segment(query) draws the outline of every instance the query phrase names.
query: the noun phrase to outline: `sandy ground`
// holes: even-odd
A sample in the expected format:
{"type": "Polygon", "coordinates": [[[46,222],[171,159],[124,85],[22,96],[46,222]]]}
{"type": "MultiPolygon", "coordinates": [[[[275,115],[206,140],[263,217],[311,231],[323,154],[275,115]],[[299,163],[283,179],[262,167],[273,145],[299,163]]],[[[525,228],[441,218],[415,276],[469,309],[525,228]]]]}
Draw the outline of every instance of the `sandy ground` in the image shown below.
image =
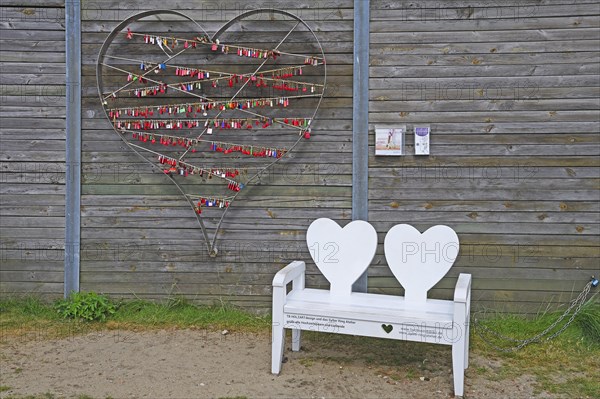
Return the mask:
{"type": "MultiPolygon", "coordinates": [[[[198,330],[178,330],[137,332],[109,330],[59,339],[36,337],[4,339],[0,344],[0,384],[5,390],[0,393],[1,398],[51,394],[55,397],[76,397],[87,395],[96,398],[211,398],[232,397],[269,398],[453,398],[450,347],[436,346],[428,358],[418,355],[400,367],[381,366],[377,361],[364,361],[369,357],[349,345],[340,347],[313,340],[303,342],[303,351],[295,353],[289,352],[289,341],[281,376],[270,375],[270,339],[267,335],[209,332],[198,330]],[[431,364],[425,370],[421,366],[425,361],[431,364]]],[[[534,379],[524,374],[516,380],[493,381],[475,370],[488,369],[487,375],[499,366],[498,362],[473,357],[466,375],[466,398],[553,398],[545,393],[534,394],[534,379]]]]}

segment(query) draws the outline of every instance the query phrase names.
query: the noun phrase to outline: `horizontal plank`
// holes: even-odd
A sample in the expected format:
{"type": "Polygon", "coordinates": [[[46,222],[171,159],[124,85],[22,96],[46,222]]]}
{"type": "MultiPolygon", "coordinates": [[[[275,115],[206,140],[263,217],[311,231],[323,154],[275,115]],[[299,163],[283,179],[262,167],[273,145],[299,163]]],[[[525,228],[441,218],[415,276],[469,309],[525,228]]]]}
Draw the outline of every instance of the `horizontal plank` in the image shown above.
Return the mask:
{"type": "Polygon", "coordinates": [[[412,89],[420,87],[445,88],[461,88],[466,87],[471,88],[475,91],[480,88],[491,87],[519,87],[532,90],[536,88],[551,87],[598,86],[600,81],[600,77],[592,75],[569,75],[560,77],[550,76],[512,76],[508,85],[506,78],[502,77],[468,77],[463,79],[451,78],[393,78],[370,79],[370,89],[412,89]],[[462,82],[467,86],[460,86],[462,82]]]}
{"type": "Polygon", "coordinates": [[[470,112],[466,111],[446,112],[424,112],[418,111],[414,112],[380,113],[370,113],[370,123],[376,124],[381,123],[401,122],[408,123],[422,123],[427,120],[429,123],[446,122],[471,121],[478,123],[496,123],[522,121],[524,122],[565,121],[584,121],[593,122],[597,121],[595,112],[591,110],[571,111],[513,111],[500,110],[496,111],[492,111],[470,112]]]}
{"type": "MultiPolygon", "coordinates": [[[[437,100],[433,98],[434,90],[427,93],[416,90],[410,93],[406,92],[403,96],[412,96],[411,100],[406,99],[394,100],[381,97],[370,101],[369,108],[370,116],[379,113],[391,113],[400,111],[405,112],[454,112],[477,111],[489,111],[492,118],[496,111],[509,110],[517,112],[522,111],[554,111],[559,110],[563,111],[572,110],[597,110],[600,106],[600,100],[596,98],[574,99],[558,98],[531,100],[527,99],[519,99],[511,89],[510,95],[506,90],[490,88],[492,92],[484,94],[484,98],[479,99],[467,97],[466,92],[459,94],[448,94],[455,99],[450,98],[437,100]],[[427,102],[420,99],[431,98],[427,102]],[[462,95],[466,98],[461,99],[462,95]]],[[[438,98],[442,98],[440,92],[438,98]]]]}
{"type": "MultiPolygon", "coordinates": [[[[501,169],[492,165],[488,167],[461,169],[452,166],[437,165],[428,170],[408,167],[389,175],[380,174],[377,169],[373,169],[375,177],[371,177],[369,181],[372,186],[382,188],[401,186],[405,188],[453,188],[459,185],[461,189],[470,189],[503,188],[507,190],[517,190],[529,187],[539,189],[544,187],[557,190],[584,189],[597,189],[599,185],[598,176],[594,168],[588,168],[590,176],[576,176],[572,170],[564,170],[560,179],[554,176],[544,177],[544,174],[538,172],[538,168],[525,166],[511,170],[501,169]]],[[[110,184],[150,185],[156,184],[164,185],[169,183],[162,170],[152,173],[149,167],[142,165],[129,168],[122,167],[120,171],[108,167],[103,170],[99,168],[83,172],[82,183],[95,185],[110,184]]],[[[291,184],[308,185],[346,186],[350,184],[351,175],[332,168],[322,174],[317,174],[312,171],[294,173],[291,168],[280,173],[268,171],[259,179],[255,179],[251,184],[288,186],[291,184]]],[[[48,173],[4,173],[0,181],[20,183],[35,182],[50,184],[57,183],[64,183],[64,174],[52,172],[48,173]]],[[[197,176],[190,176],[178,180],[191,189],[202,187],[209,189],[217,189],[225,183],[211,182],[197,176]]],[[[242,165],[233,165],[243,172],[240,181],[247,181],[250,175],[245,173],[242,165]]],[[[218,167],[228,167],[222,162],[218,167]]]]}
{"type": "MultiPolygon", "coordinates": [[[[42,52],[32,51],[6,51],[0,50],[0,58],[4,63],[11,62],[37,62],[60,63],[64,64],[66,60],[65,53],[42,52]]],[[[4,23],[0,22],[0,29],[4,28],[3,27],[4,23]]]]}
{"type": "Polygon", "coordinates": [[[0,84],[5,85],[35,84],[61,85],[65,85],[65,75],[60,73],[30,73],[26,73],[28,72],[25,68],[20,74],[0,74],[0,84]]]}
{"type": "Polygon", "coordinates": [[[537,3],[530,3],[516,4],[509,1],[505,4],[489,4],[485,7],[476,7],[470,6],[456,7],[453,3],[436,7],[419,7],[403,8],[391,3],[379,8],[376,2],[372,14],[372,19],[379,21],[414,20],[420,21],[435,20],[453,20],[457,22],[468,20],[489,20],[491,24],[501,19],[509,19],[516,23],[521,20],[528,18],[536,18],[552,16],[597,15],[597,11],[585,4],[561,4],[544,5],[537,3]]]}
{"type": "MultiPolygon", "coordinates": [[[[15,41],[24,43],[26,42],[37,43],[40,47],[53,42],[56,43],[65,42],[65,31],[45,31],[41,36],[38,31],[23,30],[11,29],[2,31],[2,39],[6,40],[10,39],[15,41]]],[[[4,12],[5,8],[0,8],[0,13],[4,12]]],[[[61,50],[64,52],[64,46],[61,50]]],[[[23,8],[19,9],[23,11],[23,8]]]]}
{"type": "MultiPolygon", "coordinates": [[[[452,32],[452,38],[454,42],[465,43],[487,42],[491,43],[504,42],[550,41],[557,40],[566,40],[595,39],[600,33],[597,28],[577,28],[573,29],[545,29],[525,30],[521,29],[503,30],[488,30],[460,31],[452,32]]],[[[373,33],[370,34],[370,45],[391,43],[416,44],[445,42],[448,37],[447,31],[417,32],[389,31],[391,32],[373,33]]],[[[589,13],[589,6],[586,7],[589,13]]],[[[374,20],[377,17],[372,16],[374,20]]]]}
{"type": "Polygon", "coordinates": [[[63,74],[64,76],[67,67],[63,64],[58,63],[54,64],[48,63],[26,63],[12,62],[10,63],[1,63],[0,67],[5,75],[28,73],[50,74],[54,74],[58,75],[63,74]]]}
{"type": "Polygon", "coordinates": [[[26,51],[47,52],[54,52],[58,53],[65,52],[65,44],[64,40],[52,41],[47,41],[43,42],[28,40],[19,40],[4,38],[4,35],[0,41],[0,45],[3,51],[26,51]]]}
{"type": "Polygon", "coordinates": [[[64,292],[63,283],[39,282],[14,282],[0,281],[0,295],[5,296],[10,296],[16,294],[23,294],[23,293],[39,295],[50,294],[61,294],[64,292]]]}
{"type": "Polygon", "coordinates": [[[541,29],[561,29],[598,27],[598,18],[592,15],[588,16],[570,15],[563,15],[537,18],[520,18],[516,21],[514,18],[484,19],[452,19],[442,20],[415,18],[407,20],[397,19],[395,24],[393,20],[375,20],[370,23],[370,33],[397,32],[431,32],[440,31],[453,32],[457,31],[500,30],[508,30],[517,28],[522,30],[541,29]]]}
{"type": "MultiPolygon", "coordinates": [[[[464,180],[506,180],[519,181],[523,179],[569,178],[586,179],[599,177],[600,165],[596,167],[538,167],[525,162],[520,165],[509,167],[499,164],[491,163],[476,165],[464,165],[460,161],[449,163],[435,163],[425,164],[417,161],[411,162],[398,162],[395,167],[380,167],[374,168],[371,178],[400,178],[403,182],[432,180],[436,181],[449,180],[459,183],[464,180]]],[[[341,167],[338,172],[342,173],[341,167]]]]}
{"type": "Polygon", "coordinates": [[[529,66],[534,65],[567,64],[583,62],[594,62],[597,58],[597,52],[575,52],[565,51],[561,52],[533,53],[498,54],[494,53],[484,53],[473,55],[440,54],[418,55],[407,54],[373,55],[370,56],[370,67],[376,67],[385,66],[392,67],[396,66],[400,67],[405,66],[468,66],[472,65],[483,66],[510,65],[516,66],[521,65],[529,66]]]}
{"type": "MultiPolygon", "coordinates": [[[[27,3],[30,7],[40,6],[53,7],[64,7],[64,0],[28,0],[27,3]]],[[[3,0],[2,7],[22,7],[24,2],[21,0],[3,0]]]]}
{"type": "Polygon", "coordinates": [[[64,271],[8,271],[0,270],[0,280],[7,282],[9,281],[13,284],[20,282],[54,283],[62,283],[64,280],[64,271]]]}
{"type": "Polygon", "coordinates": [[[558,52],[567,51],[582,52],[597,51],[596,40],[590,39],[591,40],[565,41],[561,40],[551,41],[511,42],[489,43],[466,43],[452,42],[452,44],[443,43],[395,44],[376,44],[369,46],[370,55],[397,54],[469,54],[492,53],[505,54],[503,53],[552,52],[558,52]]]}
{"type": "MultiPolygon", "coordinates": [[[[120,229],[116,227],[99,229],[95,228],[82,230],[82,239],[105,240],[109,239],[130,240],[160,239],[164,237],[166,233],[194,239],[197,243],[203,240],[199,227],[187,229],[180,229],[171,224],[166,228],[140,228],[120,229]]],[[[542,230],[547,237],[558,235],[562,236],[571,235],[577,237],[584,237],[584,241],[598,236],[598,225],[573,224],[562,224],[546,225],[541,224],[520,224],[518,234],[530,235],[537,234],[542,230]]],[[[501,223],[488,223],[483,225],[471,223],[457,223],[452,226],[458,234],[491,235],[490,241],[499,235],[516,234],[513,230],[518,225],[510,224],[503,227],[501,223]]],[[[310,221],[306,220],[302,228],[293,228],[289,226],[281,230],[270,230],[266,228],[270,222],[265,219],[262,225],[261,236],[266,240],[297,241],[304,233],[310,221]]],[[[52,236],[62,236],[62,230],[58,228],[47,228],[41,227],[26,228],[12,227],[11,232],[11,238],[33,238],[37,239],[52,236]]],[[[217,241],[226,240],[249,240],[247,227],[243,230],[233,230],[224,222],[217,241]]],[[[394,218],[391,223],[383,227],[391,228],[393,224],[401,223],[403,219],[399,216],[394,218]]],[[[423,231],[431,227],[431,223],[413,225],[423,231]]],[[[211,240],[215,231],[211,230],[210,234],[211,240]]],[[[328,216],[325,211],[323,217],[328,216]]],[[[344,222],[338,219],[339,224],[344,222]]]]}
{"type": "Polygon", "coordinates": [[[27,121],[27,126],[24,127],[23,120],[18,118],[8,117],[3,118],[2,122],[4,127],[11,128],[17,128],[17,127],[30,129],[35,128],[40,128],[46,126],[51,129],[61,128],[65,128],[65,117],[59,114],[52,118],[32,118],[27,121]]]}
{"type": "MultiPolygon", "coordinates": [[[[495,222],[516,223],[540,222],[551,223],[600,223],[598,213],[590,212],[579,212],[575,213],[567,212],[537,212],[533,210],[517,212],[480,212],[471,210],[463,212],[415,212],[409,216],[405,216],[401,219],[408,223],[420,222],[443,223],[465,222],[465,221],[481,223],[495,222]]],[[[286,218],[315,219],[322,215],[322,210],[314,209],[285,209],[278,210],[245,208],[237,209],[233,207],[228,213],[230,218],[237,220],[245,218],[254,219],[261,215],[267,214],[272,219],[286,218]]],[[[186,218],[190,216],[190,209],[182,208],[183,209],[174,208],[171,212],[167,212],[162,209],[148,209],[146,213],[127,208],[123,211],[116,210],[109,218],[122,214],[122,217],[140,218],[146,221],[161,218],[186,218]]],[[[395,210],[390,209],[383,211],[373,211],[369,213],[370,221],[375,222],[389,220],[392,215],[395,220],[398,214],[395,210]]],[[[344,218],[348,215],[346,209],[329,209],[330,218],[344,218]]],[[[106,212],[84,213],[84,217],[100,214],[110,214],[107,208],[106,212]]],[[[140,225],[144,224],[143,220],[140,225]]]]}
{"type": "Polygon", "coordinates": [[[65,186],[61,184],[33,184],[29,183],[24,184],[6,185],[0,185],[0,194],[5,195],[5,194],[14,195],[16,194],[21,195],[46,195],[65,194],[65,186]]]}
{"type": "MultiPolygon", "coordinates": [[[[600,126],[600,122],[596,121],[587,122],[579,121],[552,121],[542,122],[529,121],[487,122],[468,121],[448,122],[442,121],[435,123],[430,123],[434,132],[449,134],[471,134],[478,135],[483,133],[488,134],[532,134],[565,133],[570,134],[574,132],[581,133],[588,132],[592,135],[600,126]]],[[[327,135],[331,133],[337,135],[348,135],[352,124],[345,120],[325,120],[317,118],[314,123],[313,132],[317,138],[321,134],[327,135]]],[[[112,137],[114,133],[110,124],[100,119],[96,122],[90,122],[98,125],[94,129],[93,125],[85,128],[84,135],[88,132],[95,135],[104,134],[108,136],[100,138],[112,137]]],[[[388,122],[386,123],[370,124],[370,130],[374,131],[375,127],[396,127],[398,122],[388,122]]],[[[12,127],[13,131],[17,131],[19,127],[12,127]]],[[[269,130],[263,132],[268,135],[269,130]]]]}
{"type": "MultiPolygon", "coordinates": [[[[123,261],[132,260],[143,262],[160,261],[167,253],[171,260],[185,263],[197,261],[208,262],[218,261],[228,266],[235,267],[229,262],[257,262],[271,260],[271,256],[277,256],[279,260],[294,259],[309,259],[304,234],[285,234],[281,230],[269,234],[270,240],[262,240],[244,230],[229,230],[223,241],[219,242],[219,257],[215,260],[208,259],[204,251],[206,247],[198,246],[198,236],[189,229],[188,234],[177,238],[163,235],[143,238],[137,241],[130,241],[125,233],[119,236],[104,238],[88,238],[80,247],[86,261],[105,260],[123,261]],[[265,257],[256,254],[268,254],[265,257]]],[[[597,236],[575,234],[558,237],[542,234],[523,234],[519,233],[507,234],[494,234],[460,233],[461,253],[465,262],[477,264],[482,259],[502,261],[504,263],[532,263],[532,267],[552,268],[560,264],[547,262],[565,262],[563,266],[581,268],[581,262],[590,257],[594,257],[598,250],[597,236]],[[533,259],[544,259],[544,262],[521,262],[514,258],[533,259]],[[569,263],[569,259],[574,259],[574,263],[569,263]]],[[[32,259],[62,260],[62,252],[64,244],[60,235],[55,238],[16,235],[3,237],[1,245],[5,259],[27,258],[32,259]]],[[[373,266],[384,264],[383,247],[379,244],[373,266]]],[[[7,226],[6,230],[18,229],[18,233],[40,231],[44,228],[32,228],[24,229],[17,226],[7,226]]],[[[266,226],[272,222],[258,211],[254,217],[266,226]]],[[[341,225],[347,224],[349,216],[347,212],[335,218],[341,225]]],[[[378,235],[381,244],[385,237],[386,231],[380,229],[378,235]]],[[[114,227],[109,225],[99,228],[108,234],[114,227]]],[[[406,222],[405,220],[391,216],[396,223],[406,222]]],[[[136,233],[136,227],[126,230],[132,234],[136,233]]],[[[309,224],[310,218],[306,218],[299,222],[309,224]]],[[[280,212],[280,216],[287,216],[286,212],[280,212]]],[[[422,226],[430,226],[435,223],[429,223],[422,226]]],[[[162,226],[156,226],[160,230],[164,230],[162,226]]]]}
{"type": "MultiPolygon", "coordinates": [[[[548,166],[559,167],[599,167],[599,161],[597,157],[591,156],[540,156],[525,158],[521,156],[513,156],[507,155],[495,157],[489,156],[464,156],[460,158],[461,165],[467,167],[505,166],[528,167],[544,167],[548,166]]],[[[374,157],[374,150],[371,151],[370,167],[393,167],[397,165],[408,167],[414,165],[429,166],[452,165],[456,160],[456,156],[432,155],[426,159],[422,157],[406,155],[401,161],[395,157],[374,157]]],[[[124,153],[82,153],[84,163],[100,162],[105,163],[128,163],[132,158],[124,153]]],[[[286,155],[282,162],[286,164],[309,165],[317,163],[320,158],[313,153],[306,153],[299,156],[293,152],[286,155]]],[[[335,174],[339,165],[351,163],[346,153],[340,153],[336,158],[331,157],[330,164],[335,174]]],[[[43,152],[35,155],[38,162],[51,162],[56,160],[60,161],[60,153],[48,152],[43,152]]],[[[23,162],[18,153],[9,158],[17,162],[23,162]]],[[[2,152],[0,152],[0,161],[7,161],[2,158],[2,152]]],[[[134,163],[140,163],[140,159],[134,159],[134,163]]],[[[224,163],[217,163],[218,166],[224,163]]]]}
{"type": "Polygon", "coordinates": [[[52,205],[45,205],[31,206],[22,203],[17,206],[12,207],[5,204],[3,197],[2,200],[2,205],[0,205],[0,216],[4,217],[7,216],[15,216],[19,215],[24,216],[31,216],[44,217],[48,216],[53,217],[64,217],[65,213],[64,198],[62,201],[52,205]]]}
{"type": "MultiPolygon", "coordinates": [[[[440,157],[461,156],[487,156],[491,157],[510,156],[518,157],[553,156],[573,157],[582,156],[596,157],[600,155],[600,143],[579,142],[532,144],[467,144],[468,142],[455,142],[451,144],[438,144],[433,139],[430,145],[430,153],[440,157]]],[[[187,155],[185,160],[193,165],[204,165],[212,163],[219,165],[223,165],[229,162],[239,165],[266,165],[266,160],[261,158],[242,156],[237,153],[226,155],[222,153],[210,151],[205,151],[201,148],[198,152],[187,155]]],[[[322,149],[321,154],[340,154],[349,153],[351,149],[350,143],[328,142],[315,143],[316,144],[299,145],[287,153],[283,159],[294,159],[307,161],[319,156],[316,149],[318,143],[322,149]]],[[[130,148],[126,144],[117,145],[101,142],[96,142],[91,145],[85,143],[83,147],[87,154],[101,154],[106,157],[105,161],[109,162],[112,156],[120,153],[133,154],[130,148]]],[[[20,140],[7,143],[3,152],[13,152],[21,147],[25,151],[33,151],[44,149],[46,153],[59,150],[54,148],[64,144],[57,140],[51,140],[47,142],[48,147],[43,148],[41,143],[20,140]]],[[[165,147],[157,143],[145,147],[150,151],[143,154],[154,161],[157,157],[156,153],[163,154],[170,157],[177,157],[182,154],[181,148],[165,147]]],[[[294,141],[278,144],[264,141],[251,143],[256,147],[265,147],[270,148],[274,145],[278,147],[289,148],[294,141]]],[[[410,141],[406,146],[405,151],[409,154],[413,153],[413,145],[410,141]]],[[[374,147],[370,146],[370,155],[375,155],[374,147]]],[[[232,141],[241,145],[248,145],[244,142],[232,141]]],[[[341,160],[336,158],[337,164],[341,160]]]]}
{"type": "MultiPolygon", "coordinates": [[[[588,201],[547,201],[543,200],[535,201],[501,200],[495,201],[475,200],[458,202],[430,199],[426,201],[411,200],[400,198],[396,199],[385,198],[369,201],[369,211],[397,210],[404,212],[478,212],[482,211],[497,212],[555,212],[559,211],[572,213],[581,212],[600,212],[600,203],[592,199],[588,201]]],[[[82,211],[93,210],[115,209],[120,212],[134,213],[138,211],[143,212],[154,209],[168,212],[167,208],[189,209],[189,204],[180,196],[151,196],[145,197],[121,195],[103,195],[97,196],[87,195],[82,198],[82,211]]],[[[331,198],[329,202],[320,202],[318,198],[302,195],[295,197],[269,197],[253,195],[252,199],[256,202],[244,201],[236,201],[236,207],[256,209],[255,204],[261,204],[259,209],[272,208],[307,208],[348,209],[347,200],[335,199],[331,198]]],[[[27,199],[30,206],[59,202],[60,196],[48,196],[48,202],[43,201],[45,197],[33,195],[27,199]]],[[[3,200],[3,206],[15,206],[21,203],[18,196],[4,195],[3,200]]]]}

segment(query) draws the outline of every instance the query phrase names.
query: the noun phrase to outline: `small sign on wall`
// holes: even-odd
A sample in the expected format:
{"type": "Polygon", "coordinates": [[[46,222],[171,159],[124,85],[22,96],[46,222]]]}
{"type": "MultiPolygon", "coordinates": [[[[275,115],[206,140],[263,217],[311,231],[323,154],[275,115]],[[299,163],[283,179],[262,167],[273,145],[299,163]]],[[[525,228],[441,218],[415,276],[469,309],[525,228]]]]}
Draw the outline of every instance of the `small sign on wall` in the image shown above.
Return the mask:
{"type": "Polygon", "coordinates": [[[429,155],[430,139],[430,133],[431,131],[430,126],[414,126],[415,150],[415,155],[429,155]]]}
{"type": "Polygon", "coordinates": [[[392,156],[399,156],[404,155],[404,138],[406,130],[406,126],[405,125],[394,128],[375,128],[375,155],[392,156]]]}

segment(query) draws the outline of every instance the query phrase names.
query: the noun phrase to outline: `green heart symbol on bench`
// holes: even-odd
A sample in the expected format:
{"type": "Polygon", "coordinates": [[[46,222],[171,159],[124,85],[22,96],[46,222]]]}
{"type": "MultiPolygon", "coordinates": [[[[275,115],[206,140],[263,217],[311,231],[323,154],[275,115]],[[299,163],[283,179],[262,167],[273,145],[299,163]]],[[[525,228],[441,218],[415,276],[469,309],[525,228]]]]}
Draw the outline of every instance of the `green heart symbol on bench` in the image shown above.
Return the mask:
{"type": "Polygon", "coordinates": [[[384,331],[389,334],[393,329],[393,326],[390,324],[391,325],[383,324],[381,326],[384,331]]]}

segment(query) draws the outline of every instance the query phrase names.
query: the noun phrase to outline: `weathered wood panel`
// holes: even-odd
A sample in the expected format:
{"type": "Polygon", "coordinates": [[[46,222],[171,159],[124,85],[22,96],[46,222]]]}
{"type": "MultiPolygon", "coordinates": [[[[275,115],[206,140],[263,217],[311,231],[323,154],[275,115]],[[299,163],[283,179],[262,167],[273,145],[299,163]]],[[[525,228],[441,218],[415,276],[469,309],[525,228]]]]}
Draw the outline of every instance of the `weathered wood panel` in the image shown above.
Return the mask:
{"type": "Polygon", "coordinates": [[[65,56],[64,1],[51,1],[37,2],[44,7],[35,7],[32,1],[2,1],[0,8],[0,150],[0,268],[0,296],[32,293],[53,298],[62,295],[64,244],[65,108],[65,56]]]}
{"type": "MultiPolygon", "coordinates": [[[[351,216],[351,157],[353,13],[351,0],[338,0],[330,2],[300,1],[285,9],[298,15],[316,30],[327,57],[328,88],[310,139],[301,143],[293,153],[264,174],[259,185],[248,187],[236,200],[225,219],[217,241],[219,253],[216,259],[208,256],[198,225],[189,206],[162,173],[154,172],[122,143],[105,116],[98,100],[95,72],[95,62],[101,43],[117,22],[112,15],[130,12],[134,8],[145,9],[162,8],[160,1],[146,2],[108,2],[106,8],[83,20],[83,112],[82,289],[96,289],[118,296],[160,298],[173,294],[181,294],[203,304],[222,299],[242,306],[269,308],[272,276],[289,261],[306,256],[304,234],[311,220],[325,215],[346,222],[351,216]]],[[[227,0],[219,2],[176,1],[169,6],[197,19],[208,32],[213,32],[226,21],[249,9],[242,3],[227,0]]],[[[273,22],[259,27],[252,21],[244,22],[244,28],[257,33],[251,37],[239,36],[237,43],[272,42],[273,38],[285,36],[284,25],[273,22]]],[[[182,28],[175,18],[166,17],[161,23],[148,24],[148,28],[169,29],[173,32],[181,32],[182,28]]],[[[211,235],[220,215],[208,209],[202,212],[211,235]]],[[[148,46],[127,43],[127,56],[142,56],[148,46]]],[[[236,164],[244,160],[216,158],[207,153],[206,162],[215,162],[219,165],[236,164]]],[[[302,36],[293,36],[288,50],[303,53],[302,36]]],[[[262,133],[275,144],[286,142],[279,131],[262,133]]],[[[106,78],[107,85],[118,86],[124,76],[110,72],[106,78]]],[[[201,56],[191,60],[183,57],[181,62],[191,61],[199,65],[208,60],[201,56]]],[[[204,185],[190,182],[185,189],[201,189],[204,185]]],[[[148,99],[148,104],[167,102],[168,98],[148,99]]],[[[322,284],[322,280],[313,269],[314,283],[322,284]]],[[[38,149],[52,158],[52,148],[38,149]]],[[[240,68],[234,64],[228,70],[240,68]]]]}
{"type": "MultiPolygon", "coordinates": [[[[392,224],[407,222],[422,230],[434,224],[448,224],[458,231],[462,245],[458,264],[431,294],[449,298],[458,272],[474,274],[474,307],[530,312],[567,303],[591,274],[600,274],[600,71],[599,62],[600,6],[597,0],[454,1],[371,0],[369,219],[377,227],[380,243],[392,224]],[[407,136],[407,155],[401,158],[374,157],[373,128],[421,124],[432,125],[432,156],[413,157],[412,136],[407,136]]],[[[96,86],[95,65],[99,47],[113,26],[135,12],[163,8],[165,3],[157,0],[125,2],[111,1],[82,3],[83,50],[82,288],[121,297],[160,298],[177,293],[202,304],[222,300],[262,311],[270,307],[270,281],[274,273],[292,259],[310,260],[304,244],[306,228],[312,219],[328,216],[344,224],[351,216],[351,177],[353,1],[300,0],[286,5],[269,2],[268,7],[283,8],[302,17],[316,30],[328,57],[328,88],[312,138],[237,199],[218,237],[219,257],[209,258],[188,204],[160,172],[153,172],[122,143],[102,113],[96,86]]],[[[0,119],[0,188],[1,244],[0,293],[61,294],[64,250],[64,2],[5,0],[0,8],[0,119]]],[[[239,13],[262,6],[230,0],[216,1],[175,0],[168,7],[185,12],[211,32],[239,13]]],[[[389,273],[380,244],[370,274],[370,291],[399,294],[403,291],[389,273]]],[[[275,23],[265,26],[249,40],[240,35],[238,42],[264,41],[281,34],[283,25],[275,23]]],[[[168,17],[154,26],[175,33],[183,31],[177,18],[168,17]]],[[[313,264],[308,265],[309,285],[328,286],[313,264]]],[[[219,214],[205,211],[207,227],[215,228],[219,214]]],[[[143,57],[145,46],[130,44],[128,54],[143,57]]],[[[303,51],[302,36],[292,39],[288,49],[303,51]]],[[[119,73],[107,74],[107,84],[119,84],[119,73]]],[[[282,142],[278,132],[264,132],[276,144],[282,142]]],[[[258,24],[248,20],[243,28],[254,31],[258,24]]],[[[149,99],[147,104],[158,104],[165,99],[149,99]]],[[[199,57],[193,62],[206,63],[209,58],[199,57]]],[[[237,164],[234,157],[222,165],[237,164]]]]}
{"type": "MultiPolygon", "coordinates": [[[[474,303],[502,310],[533,310],[566,303],[583,287],[591,274],[600,274],[600,220],[598,214],[600,196],[599,117],[600,60],[598,35],[600,7],[597,1],[586,4],[571,1],[541,2],[476,2],[472,4],[421,2],[415,8],[403,1],[375,0],[371,2],[370,135],[370,219],[382,234],[395,223],[408,222],[423,230],[434,224],[446,224],[456,229],[464,247],[450,276],[437,286],[447,290],[456,273],[463,270],[474,274],[474,303]],[[407,125],[406,153],[404,157],[378,157],[374,155],[374,128],[407,125]],[[413,125],[428,124],[432,126],[431,156],[414,156],[413,125]]],[[[371,287],[385,291],[396,286],[383,267],[382,273],[372,269],[371,287]]],[[[378,255],[381,266],[386,260],[378,255]]]]}

